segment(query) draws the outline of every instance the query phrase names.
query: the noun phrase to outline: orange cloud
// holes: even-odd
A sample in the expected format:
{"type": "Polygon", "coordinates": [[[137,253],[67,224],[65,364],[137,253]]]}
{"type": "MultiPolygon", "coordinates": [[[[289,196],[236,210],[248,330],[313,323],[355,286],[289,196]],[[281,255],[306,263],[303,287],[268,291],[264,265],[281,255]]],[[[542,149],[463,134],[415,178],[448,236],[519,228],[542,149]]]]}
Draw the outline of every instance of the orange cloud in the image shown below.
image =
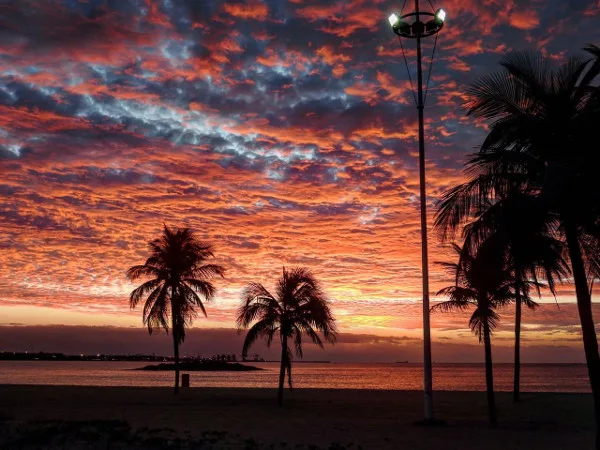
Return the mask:
{"type": "MultiPolygon", "coordinates": [[[[128,311],[127,296],[133,286],[123,276],[127,267],[145,260],[147,242],[159,233],[163,222],[176,226],[190,226],[215,245],[217,260],[229,269],[203,326],[230,327],[242,287],[251,280],[270,284],[283,265],[307,265],[322,280],[344,331],[419,336],[421,283],[417,115],[398,41],[385,22],[389,2],[358,0],[344,2],[292,1],[284,8],[269,8],[265,2],[224,2],[215,10],[195,2],[135,2],[121,12],[83,2],[23,1],[13,9],[2,9],[0,24],[12,38],[0,51],[7,66],[0,79],[0,246],[2,250],[0,316],[43,323],[63,314],[65,324],[114,322],[124,326],[140,324],[140,317],[128,311]],[[56,314],[33,313],[28,308],[49,308],[56,314]]],[[[520,13],[515,1],[448,0],[449,21],[439,38],[426,109],[426,156],[429,226],[442,191],[462,181],[461,164],[483,138],[487,124],[464,117],[465,90],[475,77],[494,70],[499,56],[528,42],[560,60],[576,51],[570,24],[577,23],[594,35],[592,9],[579,8],[571,17],[553,20],[549,29],[534,26],[539,17],[551,16],[553,7],[536,1],[540,15],[520,13]]],[[[573,324],[561,321],[556,315],[542,313],[539,320],[531,316],[531,339],[548,343],[552,334],[543,324],[559,326],[561,339],[573,345],[573,324]]],[[[434,337],[472,342],[464,316],[434,316],[434,337]]],[[[448,259],[448,249],[431,233],[431,292],[450,282],[433,262],[448,259]]],[[[415,45],[404,41],[410,71],[415,81],[415,45]]],[[[573,286],[563,286],[560,302],[573,302],[573,286]]],[[[424,41],[426,71],[434,39],[424,41]]],[[[508,329],[501,331],[500,339],[508,339],[508,329]]]]}
{"type": "Polygon", "coordinates": [[[252,19],[262,21],[267,19],[269,12],[267,5],[260,1],[251,1],[253,2],[239,3],[234,3],[228,2],[223,4],[223,9],[230,15],[240,19],[252,19]]]}
{"type": "Polygon", "coordinates": [[[533,9],[527,9],[529,10],[514,11],[510,14],[509,19],[510,25],[516,28],[523,30],[531,30],[537,27],[540,22],[538,13],[533,9]]]}

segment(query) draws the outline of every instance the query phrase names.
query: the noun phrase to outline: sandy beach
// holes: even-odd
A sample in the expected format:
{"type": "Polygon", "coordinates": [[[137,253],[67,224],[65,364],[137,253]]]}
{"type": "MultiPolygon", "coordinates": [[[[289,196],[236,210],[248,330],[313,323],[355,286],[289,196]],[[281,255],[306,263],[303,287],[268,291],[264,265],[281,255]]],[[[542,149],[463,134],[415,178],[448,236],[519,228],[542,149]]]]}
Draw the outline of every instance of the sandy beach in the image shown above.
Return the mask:
{"type": "MultiPolygon", "coordinates": [[[[1,448],[51,421],[56,427],[69,425],[71,431],[79,425],[72,422],[111,421],[128,427],[130,433],[163,436],[180,446],[187,441],[203,443],[196,447],[185,444],[187,448],[288,448],[439,449],[505,449],[521,448],[546,450],[551,449],[593,448],[592,397],[585,394],[553,394],[525,393],[521,403],[513,406],[510,394],[498,393],[500,428],[492,431],[487,427],[485,394],[481,392],[435,392],[436,416],[447,421],[448,427],[426,428],[413,425],[422,417],[422,393],[406,391],[328,390],[306,389],[286,392],[285,407],[277,408],[275,389],[238,389],[196,388],[186,389],[177,397],[167,388],[70,387],[0,385],[1,448]]],[[[117,443],[117,438],[104,436],[102,446],[85,448],[133,448],[117,443]]],[[[41,438],[50,442],[52,433],[41,438]]]]}

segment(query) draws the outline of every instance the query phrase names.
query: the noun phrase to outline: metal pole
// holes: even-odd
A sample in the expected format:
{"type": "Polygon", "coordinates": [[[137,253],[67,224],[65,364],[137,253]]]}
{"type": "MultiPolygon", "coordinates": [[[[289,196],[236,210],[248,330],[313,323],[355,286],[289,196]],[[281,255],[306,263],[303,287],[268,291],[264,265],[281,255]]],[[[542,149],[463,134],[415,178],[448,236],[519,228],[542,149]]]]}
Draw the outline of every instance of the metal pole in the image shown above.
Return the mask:
{"type": "MultiPolygon", "coordinates": [[[[428,246],[427,233],[426,188],[425,179],[424,114],[422,67],[421,36],[419,32],[416,38],[417,47],[418,99],[419,137],[419,160],[420,182],[420,202],[421,224],[422,261],[423,317],[423,328],[424,370],[424,388],[425,420],[433,420],[432,372],[431,349],[429,302],[428,246]]],[[[419,0],[415,0],[416,21],[420,21],[419,14],[419,0]]]]}

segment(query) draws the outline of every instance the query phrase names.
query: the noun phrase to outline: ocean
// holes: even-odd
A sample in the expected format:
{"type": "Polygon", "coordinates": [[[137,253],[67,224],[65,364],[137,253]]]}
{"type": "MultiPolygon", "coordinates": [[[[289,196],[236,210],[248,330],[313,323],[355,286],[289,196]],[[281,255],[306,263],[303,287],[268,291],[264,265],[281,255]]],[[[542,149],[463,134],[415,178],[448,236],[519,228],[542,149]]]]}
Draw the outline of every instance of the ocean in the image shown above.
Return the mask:
{"type": "MultiPolygon", "coordinates": [[[[0,384],[70,385],[147,387],[156,386],[173,386],[173,372],[156,372],[131,370],[148,364],[143,362],[116,362],[94,361],[79,362],[49,361],[0,361],[0,384]]],[[[294,388],[369,389],[422,390],[422,366],[418,364],[295,363],[291,374],[294,388]]],[[[586,366],[578,364],[524,364],[521,371],[521,388],[523,392],[559,392],[590,393],[586,366]]],[[[266,370],[253,372],[191,372],[191,387],[229,387],[270,388],[277,386],[279,367],[278,363],[248,363],[266,370]]],[[[485,373],[483,364],[434,364],[434,390],[463,391],[485,391],[485,373]]],[[[495,387],[496,391],[511,391],[513,366],[509,364],[499,364],[494,366],[495,387]]]]}

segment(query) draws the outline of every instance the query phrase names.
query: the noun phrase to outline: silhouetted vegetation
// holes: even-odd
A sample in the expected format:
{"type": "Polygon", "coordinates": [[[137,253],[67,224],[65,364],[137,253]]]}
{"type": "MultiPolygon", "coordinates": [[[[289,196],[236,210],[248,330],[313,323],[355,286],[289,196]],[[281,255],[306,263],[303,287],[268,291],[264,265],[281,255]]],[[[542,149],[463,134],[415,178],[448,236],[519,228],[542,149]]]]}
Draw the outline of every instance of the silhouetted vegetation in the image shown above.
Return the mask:
{"type": "Polygon", "coordinates": [[[178,367],[174,364],[164,363],[142,367],[134,370],[155,371],[167,371],[179,369],[179,370],[190,371],[258,371],[263,369],[252,366],[244,365],[237,363],[232,363],[223,361],[203,360],[198,361],[191,361],[179,362],[178,367]]]}
{"type": "MultiPolygon", "coordinates": [[[[476,204],[473,221],[463,228],[464,247],[470,251],[475,251],[484,242],[492,243],[511,269],[514,281],[515,303],[515,347],[513,397],[514,401],[519,401],[520,367],[520,340],[522,305],[534,310],[537,304],[530,299],[528,280],[533,280],[538,296],[541,296],[539,279],[546,280],[552,294],[555,294],[555,278],[561,280],[569,274],[568,266],[563,257],[564,247],[561,241],[555,238],[548,212],[535,197],[514,189],[503,196],[493,199],[487,199],[476,204]]],[[[453,194],[457,191],[453,190],[445,194],[438,210],[435,225],[450,233],[454,234],[452,223],[448,224],[457,201],[461,201],[459,196],[453,194]]]]}
{"type": "Polygon", "coordinates": [[[447,296],[449,300],[434,305],[430,310],[446,312],[456,310],[462,311],[474,308],[469,323],[470,328],[484,345],[485,355],[486,384],[489,420],[492,427],[497,427],[497,417],[494,392],[491,344],[491,336],[499,321],[499,317],[496,311],[499,307],[505,306],[515,298],[511,288],[515,283],[510,269],[507,269],[504,255],[498,252],[494,244],[486,242],[477,248],[476,252],[472,253],[470,248],[453,245],[458,258],[458,263],[441,263],[455,279],[455,284],[439,291],[437,295],[447,296]]]}
{"type": "MultiPolygon", "coordinates": [[[[21,423],[17,422],[6,425],[0,424],[0,447],[7,450],[60,449],[104,450],[109,449],[121,450],[174,449],[192,449],[203,450],[235,448],[245,450],[267,450],[293,448],[284,442],[278,445],[262,443],[253,439],[244,439],[239,435],[217,430],[209,430],[198,432],[193,436],[186,432],[184,436],[169,428],[148,428],[144,427],[137,429],[130,426],[128,422],[120,420],[103,420],[69,421],[50,420],[46,421],[32,421],[21,423]]],[[[325,450],[361,450],[360,446],[351,445],[348,446],[335,442],[325,448],[314,445],[294,445],[294,449],[325,450]]]]}
{"type": "MultiPolygon", "coordinates": [[[[555,276],[558,280],[566,274],[562,256],[569,261],[575,287],[585,353],[595,405],[597,428],[600,432],[600,359],[591,306],[591,280],[600,274],[600,186],[597,182],[596,172],[600,157],[594,145],[600,120],[600,90],[596,81],[600,71],[600,48],[591,46],[586,49],[592,58],[573,57],[559,63],[535,53],[517,52],[508,55],[501,61],[502,71],[484,77],[474,83],[468,92],[467,114],[489,122],[489,132],[479,151],[468,162],[466,172],[470,180],[446,192],[439,207],[437,225],[442,229],[444,237],[451,237],[463,225],[467,226],[467,235],[473,226],[467,224],[474,219],[487,222],[484,235],[501,231],[509,238],[505,240],[515,280],[516,295],[523,296],[522,281],[540,274],[553,290],[555,276]],[[526,201],[528,210],[519,208],[519,227],[531,220],[526,226],[530,230],[518,230],[514,218],[507,221],[489,212],[513,201],[526,201]]],[[[515,391],[518,399],[518,366],[516,366],[515,391]]],[[[597,434],[596,448],[600,448],[600,435],[597,434]]],[[[516,329],[521,317],[518,310],[516,329]]],[[[518,364],[518,347],[515,352],[518,364]]]]}
{"type": "Polygon", "coordinates": [[[71,355],[55,352],[50,353],[46,352],[0,352],[0,360],[23,361],[33,361],[37,360],[42,361],[168,361],[174,359],[170,356],[135,354],[122,355],[118,354],[94,354],[90,355],[86,354],[71,355]]]}
{"type": "Polygon", "coordinates": [[[278,397],[278,404],[282,406],[283,396],[283,386],[287,372],[290,390],[292,386],[291,368],[293,356],[291,346],[293,346],[297,356],[303,358],[302,335],[306,334],[314,343],[323,349],[324,344],[317,331],[321,332],[327,342],[334,343],[336,339],[336,325],[327,299],[319,283],[309,270],[302,268],[295,268],[288,271],[284,268],[276,287],[276,295],[272,295],[261,283],[250,283],[244,290],[242,296],[242,304],[239,310],[237,320],[238,328],[247,328],[254,322],[247,334],[243,345],[242,356],[246,357],[250,348],[257,340],[264,338],[269,347],[278,334],[282,345],[278,397]]]}
{"type": "Polygon", "coordinates": [[[135,308],[139,301],[146,297],[143,312],[143,320],[151,334],[163,327],[168,334],[170,327],[173,339],[175,366],[175,393],[179,392],[179,345],[184,341],[186,327],[191,325],[199,310],[206,316],[206,312],[202,299],[209,301],[213,299],[216,289],[209,279],[224,275],[224,269],[221,265],[205,264],[206,260],[214,256],[210,244],[200,241],[189,228],[172,230],[165,225],[162,236],[149,243],[150,256],[144,265],[132,266],[126,274],[132,281],[145,276],[152,278],[130,293],[130,307],[135,308]],[[169,327],[169,317],[172,323],[169,327]]]}

